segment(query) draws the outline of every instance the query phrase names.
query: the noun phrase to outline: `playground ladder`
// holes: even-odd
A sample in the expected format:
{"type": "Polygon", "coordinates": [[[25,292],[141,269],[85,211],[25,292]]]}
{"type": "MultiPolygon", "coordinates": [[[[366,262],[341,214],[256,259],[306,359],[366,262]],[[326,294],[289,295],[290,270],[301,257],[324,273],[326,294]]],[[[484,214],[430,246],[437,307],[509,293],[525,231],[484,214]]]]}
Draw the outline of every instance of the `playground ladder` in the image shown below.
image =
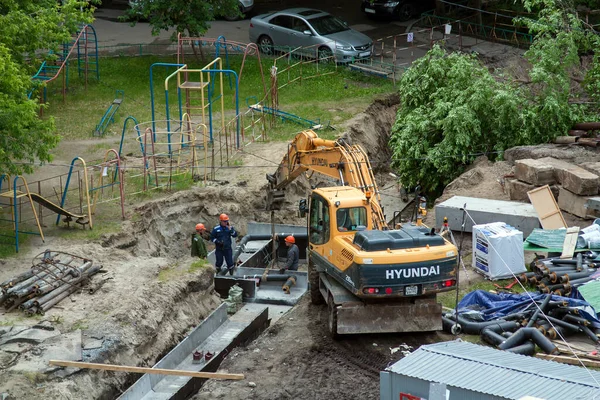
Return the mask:
{"type": "MultiPolygon", "coordinates": [[[[86,71],[95,73],[97,81],[99,80],[98,57],[97,38],[94,28],[90,25],[82,25],[80,31],[73,35],[71,41],[62,45],[62,51],[57,53],[51,52],[49,54],[56,54],[56,59],[43,62],[37,72],[32,78],[32,81],[39,83],[54,81],[64,69],[65,71],[64,90],[68,85],[68,75],[69,59],[74,56],[75,49],[77,52],[77,60],[79,77],[86,71]]],[[[35,90],[31,90],[28,94],[29,99],[35,90]]]]}
{"type": "Polygon", "coordinates": [[[117,111],[122,103],[124,96],[124,91],[120,90],[116,90],[116,97],[104,114],[98,125],[96,127],[94,131],[94,136],[102,136],[105,132],[111,122],[114,122],[114,116],[117,111]]]}

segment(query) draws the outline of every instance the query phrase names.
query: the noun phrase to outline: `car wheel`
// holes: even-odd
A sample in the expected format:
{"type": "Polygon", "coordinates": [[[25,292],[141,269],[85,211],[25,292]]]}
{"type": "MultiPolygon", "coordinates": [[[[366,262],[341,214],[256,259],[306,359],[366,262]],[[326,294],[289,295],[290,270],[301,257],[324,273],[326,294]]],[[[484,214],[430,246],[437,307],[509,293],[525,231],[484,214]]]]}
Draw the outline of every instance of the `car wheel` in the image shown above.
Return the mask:
{"type": "Polygon", "coordinates": [[[273,42],[271,38],[268,36],[264,35],[259,38],[257,43],[259,48],[261,52],[267,55],[273,55],[274,53],[273,42]]]}
{"type": "Polygon", "coordinates": [[[318,53],[319,63],[323,63],[325,64],[332,63],[334,62],[333,57],[333,53],[331,49],[327,47],[322,47],[318,49],[318,53]]]}
{"type": "Polygon", "coordinates": [[[415,6],[411,4],[405,3],[400,6],[397,13],[400,21],[407,21],[411,19],[412,17],[416,15],[416,10],[415,6]]]}

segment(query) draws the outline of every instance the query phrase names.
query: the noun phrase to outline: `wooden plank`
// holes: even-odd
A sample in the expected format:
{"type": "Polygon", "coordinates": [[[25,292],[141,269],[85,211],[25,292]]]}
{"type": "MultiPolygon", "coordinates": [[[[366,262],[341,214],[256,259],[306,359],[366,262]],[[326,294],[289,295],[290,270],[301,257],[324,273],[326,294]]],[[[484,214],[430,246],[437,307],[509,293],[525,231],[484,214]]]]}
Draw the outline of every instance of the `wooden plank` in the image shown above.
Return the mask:
{"type": "Polygon", "coordinates": [[[179,370],[153,368],[126,366],[115,365],[72,361],[50,360],[49,365],[81,368],[107,370],[112,371],[135,373],[149,374],[166,375],[185,376],[200,378],[213,379],[240,380],[245,379],[244,374],[217,373],[207,372],[202,372],[179,370]]]}
{"type": "Polygon", "coordinates": [[[567,230],[563,246],[563,251],[560,257],[562,259],[571,259],[574,254],[577,242],[579,230],[579,227],[568,227],[567,230]]]}
{"type": "Polygon", "coordinates": [[[548,185],[546,185],[527,192],[530,201],[537,213],[543,229],[555,229],[566,228],[567,226],[556,201],[548,185]]]}
{"type": "Polygon", "coordinates": [[[562,363],[572,365],[581,366],[582,364],[588,367],[593,367],[600,368],[600,361],[594,361],[585,359],[580,357],[579,360],[574,357],[563,356],[557,355],[550,355],[538,353],[536,356],[538,358],[562,363]]]}

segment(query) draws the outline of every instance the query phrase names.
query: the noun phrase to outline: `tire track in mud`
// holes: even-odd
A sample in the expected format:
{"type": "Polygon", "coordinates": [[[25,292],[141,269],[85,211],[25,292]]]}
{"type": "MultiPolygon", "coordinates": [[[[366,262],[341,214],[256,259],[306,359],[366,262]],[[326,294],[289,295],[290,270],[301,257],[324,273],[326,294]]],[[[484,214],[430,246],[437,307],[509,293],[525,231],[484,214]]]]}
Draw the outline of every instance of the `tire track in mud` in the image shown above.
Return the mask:
{"type": "Polygon", "coordinates": [[[364,339],[356,337],[341,338],[337,340],[331,338],[327,325],[327,308],[323,306],[308,305],[309,322],[313,328],[309,330],[313,341],[311,352],[324,356],[333,361],[341,365],[345,365],[353,369],[358,370],[363,374],[378,380],[380,371],[387,367],[391,359],[378,351],[370,350],[364,339]]]}

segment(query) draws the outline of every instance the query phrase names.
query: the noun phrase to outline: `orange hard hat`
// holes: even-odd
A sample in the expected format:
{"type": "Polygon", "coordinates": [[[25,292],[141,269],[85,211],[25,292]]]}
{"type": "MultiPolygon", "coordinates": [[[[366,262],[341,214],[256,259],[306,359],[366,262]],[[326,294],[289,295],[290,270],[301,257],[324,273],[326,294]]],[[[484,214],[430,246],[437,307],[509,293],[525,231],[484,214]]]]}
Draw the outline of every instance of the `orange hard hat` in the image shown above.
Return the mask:
{"type": "Polygon", "coordinates": [[[295,243],[295,239],[294,237],[290,235],[285,238],[285,242],[286,242],[294,244],[295,243]]]}
{"type": "Polygon", "coordinates": [[[220,215],[219,218],[220,221],[228,221],[229,219],[228,215],[223,213],[223,214],[220,215]]]}
{"type": "Polygon", "coordinates": [[[206,229],[204,225],[205,224],[199,223],[196,226],[196,230],[204,230],[206,229]]]}

